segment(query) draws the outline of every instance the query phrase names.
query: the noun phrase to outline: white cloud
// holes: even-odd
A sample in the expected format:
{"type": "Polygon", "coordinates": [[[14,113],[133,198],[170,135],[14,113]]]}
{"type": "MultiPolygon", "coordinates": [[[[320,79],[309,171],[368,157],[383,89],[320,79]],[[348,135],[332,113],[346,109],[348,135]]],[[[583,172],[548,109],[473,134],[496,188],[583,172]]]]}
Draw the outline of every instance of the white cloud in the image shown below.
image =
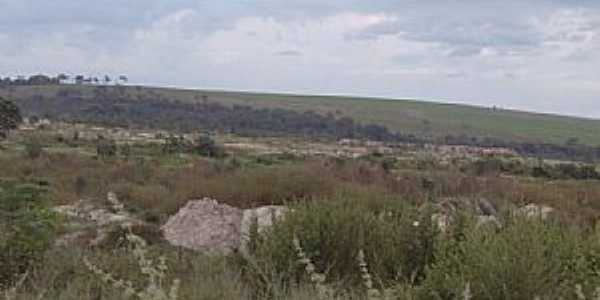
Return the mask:
{"type": "Polygon", "coordinates": [[[1,75],[49,72],[128,74],[134,82],[151,84],[309,93],[333,93],[445,100],[600,117],[600,105],[597,100],[600,78],[600,13],[596,2],[580,1],[576,5],[556,0],[539,0],[528,2],[509,0],[497,3],[466,0],[458,2],[442,1],[437,2],[374,0],[291,1],[281,2],[266,0],[229,2],[177,0],[167,2],[155,0],[122,2],[115,0],[100,0],[86,3],[67,0],[44,2],[33,0],[0,0],[0,69],[1,75]]]}

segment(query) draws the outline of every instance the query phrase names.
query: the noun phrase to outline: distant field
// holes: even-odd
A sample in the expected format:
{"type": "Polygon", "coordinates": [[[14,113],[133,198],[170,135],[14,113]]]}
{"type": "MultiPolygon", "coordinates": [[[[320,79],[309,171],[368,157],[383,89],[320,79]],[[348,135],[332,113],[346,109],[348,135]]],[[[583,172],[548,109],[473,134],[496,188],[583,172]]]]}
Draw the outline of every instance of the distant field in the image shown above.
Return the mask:
{"type": "MultiPolygon", "coordinates": [[[[505,110],[494,110],[490,108],[409,100],[400,100],[326,96],[313,96],[212,91],[127,86],[121,87],[121,92],[132,97],[142,94],[151,94],[166,99],[185,101],[212,101],[227,104],[242,104],[258,107],[291,109],[299,111],[311,110],[325,114],[330,113],[340,116],[348,116],[360,122],[380,124],[386,126],[391,130],[422,135],[440,136],[448,134],[458,135],[463,134],[474,136],[490,136],[519,141],[530,141],[563,144],[568,139],[574,137],[581,143],[595,146],[600,145],[600,120],[596,120],[555,115],[505,110]]],[[[25,86],[0,89],[0,95],[12,97],[17,100],[21,97],[40,95],[47,97],[54,97],[59,89],[67,89],[80,92],[84,95],[92,95],[95,86],[25,86]]]]}

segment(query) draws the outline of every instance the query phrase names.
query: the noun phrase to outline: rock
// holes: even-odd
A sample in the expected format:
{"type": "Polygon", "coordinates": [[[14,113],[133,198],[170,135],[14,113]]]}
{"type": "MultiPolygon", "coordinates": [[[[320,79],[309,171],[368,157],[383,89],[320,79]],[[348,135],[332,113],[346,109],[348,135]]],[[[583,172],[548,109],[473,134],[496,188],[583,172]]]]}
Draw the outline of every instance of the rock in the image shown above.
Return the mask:
{"type": "Polygon", "coordinates": [[[432,224],[435,224],[439,230],[443,233],[447,232],[452,222],[452,219],[449,214],[441,213],[435,213],[431,215],[431,218],[432,224]]]}
{"type": "Polygon", "coordinates": [[[489,201],[488,200],[484,198],[480,198],[477,202],[479,210],[480,210],[482,215],[489,216],[497,216],[498,214],[496,207],[489,201]]]}
{"type": "Polygon", "coordinates": [[[519,216],[523,216],[529,218],[539,218],[542,220],[547,220],[552,213],[554,212],[554,208],[548,206],[532,204],[529,204],[525,206],[520,208],[516,211],[516,215],[519,216]]]}
{"type": "Polygon", "coordinates": [[[461,211],[472,213],[478,215],[483,215],[484,213],[481,206],[487,206],[487,200],[481,201],[479,199],[467,197],[447,197],[443,198],[440,198],[435,205],[437,211],[448,214],[454,214],[461,211]],[[480,206],[480,202],[483,202],[484,204],[480,206]]]}
{"type": "Polygon", "coordinates": [[[89,212],[89,219],[94,222],[100,227],[105,226],[110,224],[121,223],[127,223],[135,220],[129,215],[127,214],[112,213],[105,209],[96,209],[89,212]]]}
{"type": "Polygon", "coordinates": [[[66,246],[83,243],[92,246],[102,243],[106,237],[108,231],[115,227],[128,228],[134,225],[145,223],[135,218],[125,211],[123,206],[118,200],[114,193],[108,193],[107,198],[108,203],[111,205],[110,209],[102,207],[90,201],[81,200],[71,205],[66,205],[54,207],[53,211],[66,217],[67,221],[67,228],[73,229],[57,239],[56,246],[66,246]]]}
{"type": "Polygon", "coordinates": [[[107,200],[111,206],[112,210],[116,212],[124,212],[124,206],[117,198],[116,194],[113,192],[109,192],[107,195],[107,200]]]}
{"type": "Polygon", "coordinates": [[[170,244],[196,250],[202,250],[206,251],[226,254],[239,247],[240,243],[242,217],[244,213],[240,209],[223,204],[219,204],[216,200],[206,198],[201,200],[190,201],[168,220],[161,228],[165,238],[170,244]]]}
{"type": "MultiPolygon", "coordinates": [[[[488,200],[484,198],[456,197],[448,197],[446,198],[441,198],[431,206],[434,212],[431,216],[431,220],[433,224],[437,225],[437,228],[443,233],[447,232],[453,222],[461,211],[474,216],[477,221],[476,226],[478,227],[487,226],[491,224],[498,228],[502,227],[499,217],[498,211],[495,206],[488,200]]],[[[421,210],[425,210],[427,206],[425,205],[421,210]]]]}
{"type": "Polygon", "coordinates": [[[284,216],[288,209],[283,206],[267,206],[243,210],[224,204],[219,204],[216,200],[206,199],[190,201],[168,220],[161,228],[165,239],[172,245],[200,251],[205,251],[210,253],[227,254],[237,250],[247,254],[247,247],[254,228],[258,234],[262,233],[276,221],[284,216]]]}
{"type": "Polygon", "coordinates": [[[477,228],[490,228],[497,229],[502,228],[502,225],[498,219],[494,216],[483,216],[481,215],[477,217],[476,229],[477,228]]]}
{"type": "Polygon", "coordinates": [[[281,206],[264,206],[257,208],[244,210],[241,225],[241,232],[240,249],[243,253],[247,253],[247,245],[250,239],[251,233],[254,225],[258,234],[262,233],[266,229],[272,226],[274,222],[283,217],[288,210],[287,207],[281,206]]]}
{"type": "Polygon", "coordinates": [[[91,241],[96,234],[95,232],[90,232],[90,230],[76,230],[78,231],[71,232],[63,235],[57,238],[54,242],[54,246],[59,247],[71,247],[75,245],[81,246],[82,245],[89,245],[91,241]]]}

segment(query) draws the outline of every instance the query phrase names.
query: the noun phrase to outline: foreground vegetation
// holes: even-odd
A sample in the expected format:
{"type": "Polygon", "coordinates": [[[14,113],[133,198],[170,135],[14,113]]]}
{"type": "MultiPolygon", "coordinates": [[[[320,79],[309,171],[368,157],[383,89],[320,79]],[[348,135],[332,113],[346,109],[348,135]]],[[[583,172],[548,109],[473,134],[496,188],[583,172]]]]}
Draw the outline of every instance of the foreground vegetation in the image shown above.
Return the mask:
{"type": "Polygon", "coordinates": [[[30,270],[15,291],[12,299],[135,299],[137,292],[147,296],[138,299],[172,299],[158,295],[176,294],[178,299],[472,299],[578,299],[592,298],[599,284],[598,267],[599,234],[595,231],[586,233],[562,224],[530,219],[510,219],[502,229],[477,227],[468,215],[446,233],[440,233],[409,205],[385,199],[351,199],[344,197],[294,205],[295,212],[254,243],[250,256],[211,256],[172,248],[161,243],[144,246],[145,260],[139,263],[138,245],[91,249],[63,248],[50,249],[41,257],[38,267],[30,270]],[[156,271],[138,268],[138,264],[162,272],[153,284],[147,279],[156,271]],[[129,296],[123,285],[114,280],[128,280],[134,292],[129,296]],[[177,284],[175,293],[171,291],[173,281],[177,284]],[[153,291],[152,298],[143,292],[153,291]],[[145,265],[146,260],[155,264],[145,265]]]}
{"type": "MultiPolygon", "coordinates": [[[[427,151],[425,146],[369,147],[360,155],[306,154],[290,151],[261,151],[232,149],[220,144],[220,135],[199,134],[192,138],[176,132],[153,132],[148,139],[112,139],[119,134],[117,129],[70,124],[71,131],[42,122],[16,131],[13,123],[2,129],[14,131],[0,143],[0,299],[148,299],[155,300],[200,299],[596,299],[600,296],[600,233],[596,223],[600,214],[600,177],[596,164],[532,160],[512,155],[453,155],[427,151]],[[252,231],[247,252],[212,254],[175,247],[165,241],[159,228],[189,200],[210,197],[237,208],[251,208],[266,205],[287,205],[288,213],[264,232],[252,231]],[[105,207],[108,192],[114,192],[125,206],[121,209],[143,221],[143,225],[112,228],[100,243],[89,243],[93,236],[82,235],[66,244],[60,241],[76,227],[54,209],[58,205],[75,203],[81,199],[105,207]],[[495,222],[482,222],[482,215],[468,205],[474,201],[493,206],[495,222]],[[525,204],[551,207],[555,211],[548,217],[518,213],[525,204]],[[453,203],[451,221],[442,226],[439,221],[444,208],[453,203]]],[[[284,136],[280,144],[303,141],[284,136]]],[[[241,141],[234,134],[226,138],[241,141]]],[[[314,149],[309,138],[305,146],[314,149]]]]}
{"type": "Polygon", "coordinates": [[[119,240],[118,235],[111,242],[91,248],[84,244],[68,248],[53,246],[52,241],[63,231],[61,218],[50,212],[50,207],[84,198],[102,202],[107,191],[115,191],[128,210],[151,224],[141,235],[149,242],[146,254],[163,273],[159,284],[167,295],[174,279],[179,280],[176,299],[356,299],[386,297],[393,299],[533,299],[571,299],[580,296],[591,297],[600,284],[598,274],[599,235],[594,226],[600,209],[595,201],[600,193],[596,180],[534,178],[527,172],[512,178],[505,176],[507,169],[479,166],[445,168],[435,165],[390,163],[383,157],[373,156],[351,159],[240,154],[208,159],[200,154],[173,153],[151,145],[135,145],[127,157],[118,150],[115,156],[97,156],[94,142],[81,141],[71,146],[59,143],[50,135],[20,135],[6,143],[0,156],[3,212],[12,216],[1,225],[12,230],[2,236],[2,278],[9,299],[128,299],[127,293],[89,266],[96,266],[115,278],[129,280],[136,291],[144,291],[148,286],[148,271],[140,272],[134,246],[119,240]],[[279,203],[290,205],[294,211],[265,234],[253,237],[250,255],[215,256],[174,248],[161,239],[157,227],[189,200],[207,196],[240,208],[279,203]],[[504,210],[526,203],[548,204],[560,210],[556,218],[548,221],[507,216],[501,228],[477,226],[475,216],[466,212],[444,233],[432,223],[430,216],[436,203],[448,197],[485,197],[504,210]],[[34,137],[41,146],[38,154],[30,155],[34,137]],[[159,256],[165,257],[164,267],[159,267],[159,256]]]}

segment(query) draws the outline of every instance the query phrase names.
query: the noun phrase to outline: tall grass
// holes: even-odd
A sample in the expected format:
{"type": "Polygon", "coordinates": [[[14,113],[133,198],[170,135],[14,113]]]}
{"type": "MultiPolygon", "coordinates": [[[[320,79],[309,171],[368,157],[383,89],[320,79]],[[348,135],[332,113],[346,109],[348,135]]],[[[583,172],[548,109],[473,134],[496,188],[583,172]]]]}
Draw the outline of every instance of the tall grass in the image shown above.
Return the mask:
{"type": "Polygon", "coordinates": [[[177,299],[446,299],[594,299],[600,284],[600,236],[598,232],[588,233],[560,223],[519,218],[506,220],[502,228],[477,228],[474,217],[465,215],[442,236],[427,221],[428,213],[408,204],[389,198],[353,198],[341,196],[337,198],[322,199],[295,205],[289,215],[263,234],[256,236],[249,256],[209,256],[161,245],[144,245],[144,263],[140,264],[140,257],[126,248],[88,250],[68,249],[54,249],[47,253],[42,267],[32,270],[26,280],[10,293],[10,299],[129,299],[124,290],[115,288],[118,278],[128,279],[117,285],[135,292],[168,290],[173,279],[181,279],[177,299]],[[149,281],[148,276],[160,275],[149,281]]]}
{"type": "MultiPolygon", "coordinates": [[[[359,249],[363,249],[370,270],[374,275],[373,286],[378,288],[397,281],[407,281],[413,278],[420,278],[426,265],[432,257],[435,232],[426,215],[420,215],[416,209],[403,202],[393,198],[372,198],[366,201],[347,195],[338,195],[337,197],[298,204],[293,207],[294,212],[290,214],[256,243],[252,253],[255,260],[262,261],[262,265],[272,269],[259,272],[274,272],[282,275],[280,279],[284,285],[291,285],[303,278],[302,268],[295,261],[289,259],[297,254],[292,246],[296,235],[303,247],[303,253],[310,257],[318,273],[324,273],[329,281],[341,285],[341,288],[349,288],[361,285],[363,281],[362,275],[356,268],[356,258],[359,249]],[[415,227],[415,220],[419,220],[419,225],[415,227]]],[[[248,276],[253,277],[256,271],[252,271],[248,276]]]]}

